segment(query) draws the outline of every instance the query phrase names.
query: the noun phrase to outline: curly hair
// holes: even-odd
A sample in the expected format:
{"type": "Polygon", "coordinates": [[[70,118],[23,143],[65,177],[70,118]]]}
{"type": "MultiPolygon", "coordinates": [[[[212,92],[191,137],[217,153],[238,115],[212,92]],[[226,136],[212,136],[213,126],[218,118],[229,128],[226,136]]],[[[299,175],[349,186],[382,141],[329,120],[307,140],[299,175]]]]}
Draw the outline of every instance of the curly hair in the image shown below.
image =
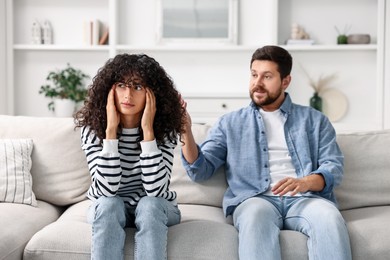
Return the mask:
{"type": "MultiPolygon", "coordinates": [[[[156,140],[158,144],[162,144],[166,138],[171,142],[177,144],[177,136],[181,136],[184,131],[184,124],[185,110],[181,105],[179,92],[175,88],[173,81],[160,64],[155,59],[144,54],[120,54],[108,60],[104,66],[98,70],[97,75],[93,78],[92,83],[88,89],[88,94],[82,108],[74,114],[74,120],[77,127],[89,126],[101,141],[105,138],[105,132],[107,124],[106,104],[109,92],[114,83],[124,81],[129,78],[138,77],[142,83],[152,90],[156,98],[156,113],[153,126],[156,140]]],[[[140,126],[141,138],[144,135],[140,126]]]]}

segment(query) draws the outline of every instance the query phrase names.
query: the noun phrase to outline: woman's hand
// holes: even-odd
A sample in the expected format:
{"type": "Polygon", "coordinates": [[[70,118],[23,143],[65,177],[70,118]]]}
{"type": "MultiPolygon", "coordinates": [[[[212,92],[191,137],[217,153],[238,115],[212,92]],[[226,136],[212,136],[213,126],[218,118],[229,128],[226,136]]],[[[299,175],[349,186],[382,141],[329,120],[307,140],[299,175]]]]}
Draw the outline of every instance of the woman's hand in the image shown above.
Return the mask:
{"type": "Polygon", "coordinates": [[[143,131],[144,137],[144,141],[151,141],[155,139],[153,125],[154,120],[156,112],[156,99],[154,94],[151,89],[147,88],[146,89],[146,102],[143,114],[141,121],[141,127],[143,131]]]}
{"type": "Polygon", "coordinates": [[[120,115],[116,107],[115,102],[115,86],[113,86],[109,92],[107,100],[106,108],[107,118],[106,139],[116,139],[117,137],[117,129],[120,122],[120,115]]]}

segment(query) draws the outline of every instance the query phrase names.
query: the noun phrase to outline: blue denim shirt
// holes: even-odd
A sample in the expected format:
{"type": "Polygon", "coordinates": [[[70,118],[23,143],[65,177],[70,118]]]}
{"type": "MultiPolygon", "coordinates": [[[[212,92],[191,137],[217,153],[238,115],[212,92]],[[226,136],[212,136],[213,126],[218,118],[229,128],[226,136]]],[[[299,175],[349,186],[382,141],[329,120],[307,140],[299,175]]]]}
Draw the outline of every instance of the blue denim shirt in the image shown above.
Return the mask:
{"type": "MultiPolygon", "coordinates": [[[[194,181],[201,182],[211,177],[219,167],[225,166],[228,188],[224,194],[223,205],[225,216],[230,215],[238,204],[247,199],[269,190],[271,180],[268,162],[268,149],[265,126],[257,106],[252,101],[249,106],[222,116],[210,131],[206,140],[198,147],[199,153],[197,160],[190,165],[182,155],[183,164],[190,178],[194,181]]],[[[280,109],[286,119],[284,129],[286,141],[298,178],[317,173],[322,175],[325,180],[325,188],[319,192],[309,192],[302,195],[319,196],[329,200],[337,204],[333,191],[334,187],[340,184],[343,176],[343,156],[336,141],[336,133],[328,119],[320,112],[309,107],[293,104],[287,92],[286,97],[280,109]]]]}

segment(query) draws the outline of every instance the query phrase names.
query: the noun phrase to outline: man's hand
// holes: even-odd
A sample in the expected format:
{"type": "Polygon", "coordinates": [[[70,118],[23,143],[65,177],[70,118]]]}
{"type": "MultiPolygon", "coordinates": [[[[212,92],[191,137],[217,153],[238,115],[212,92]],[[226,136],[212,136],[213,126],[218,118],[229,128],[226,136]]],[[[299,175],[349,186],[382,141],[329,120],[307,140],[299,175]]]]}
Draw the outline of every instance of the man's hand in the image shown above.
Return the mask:
{"type": "Polygon", "coordinates": [[[311,174],[313,175],[306,176],[302,178],[287,178],[283,179],[276,184],[272,189],[273,194],[276,195],[282,196],[288,193],[292,196],[296,195],[298,193],[304,193],[308,191],[321,191],[325,186],[325,180],[321,174],[311,174]]]}
{"type": "Polygon", "coordinates": [[[188,112],[187,111],[187,104],[181,96],[180,97],[180,101],[182,106],[185,110],[186,111],[185,116],[185,131],[182,135],[182,140],[184,143],[182,146],[182,151],[184,158],[188,161],[186,162],[193,163],[198,157],[198,149],[194,139],[194,137],[192,133],[192,121],[190,116],[188,112]]]}
{"type": "Polygon", "coordinates": [[[192,120],[190,115],[189,114],[187,110],[187,103],[181,96],[180,94],[180,100],[181,106],[185,109],[186,113],[185,114],[185,126],[186,132],[191,131],[192,124],[192,120]]]}
{"type": "Polygon", "coordinates": [[[116,139],[117,137],[117,129],[120,122],[120,116],[115,104],[115,86],[113,86],[109,92],[107,100],[106,108],[107,118],[106,139],[116,139]]]}
{"type": "Polygon", "coordinates": [[[151,141],[155,139],[153,125],[154,120],[156,112],[156,101],[154,93],[148,88],[146,88],[146,102],[143,114],[141,121],[141,126],[143,131],[144,137],[144,141],[151,141]]]}

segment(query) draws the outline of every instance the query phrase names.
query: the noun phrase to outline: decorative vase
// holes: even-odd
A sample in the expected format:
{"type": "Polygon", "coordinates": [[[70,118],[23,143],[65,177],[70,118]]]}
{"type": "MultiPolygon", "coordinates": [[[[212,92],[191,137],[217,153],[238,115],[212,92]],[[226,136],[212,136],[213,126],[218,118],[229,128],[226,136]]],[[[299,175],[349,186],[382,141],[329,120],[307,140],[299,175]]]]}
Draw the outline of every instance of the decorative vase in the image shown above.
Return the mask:
{"type": "Polygon", "coordinates": [[[310,99],[310,106],[319,111],[322,111],[322,99],[318,94],[317,92],[314,92],[313,96],[310,99]]]}
{"type": "Polygon", "coordinates": [[[348,37],[344,34],[340,35],[337,37],[337,44],[348,44],[348,37]]]}
{"type": "Polygon", "coordinates": [[[72,117],[73,114],[75,109],[75,103],[73,100],[65,99],[55,99],[54,102],[54,112],[56,117],[72,117]]]}

